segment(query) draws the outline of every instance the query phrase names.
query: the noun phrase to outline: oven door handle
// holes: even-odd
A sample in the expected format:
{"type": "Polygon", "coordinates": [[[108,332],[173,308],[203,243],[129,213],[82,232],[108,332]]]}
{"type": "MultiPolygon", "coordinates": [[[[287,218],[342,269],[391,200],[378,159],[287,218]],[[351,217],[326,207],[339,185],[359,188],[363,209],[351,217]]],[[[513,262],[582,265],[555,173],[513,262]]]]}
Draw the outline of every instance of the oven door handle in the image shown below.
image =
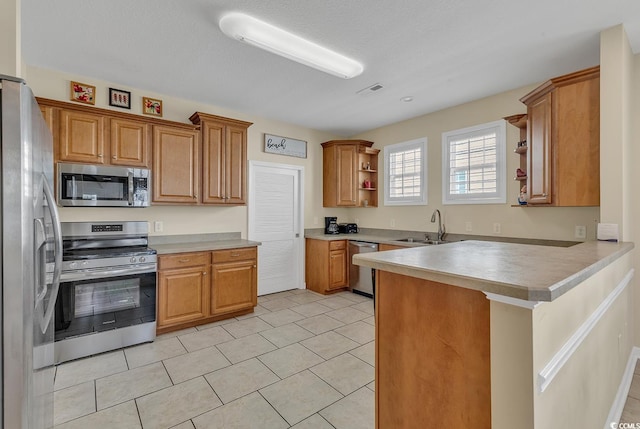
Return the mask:
{"type": "MultiPolygon", "coordinates": [[[[54,196],[46,176],[42,173],[42,187],[46,201],[46,205],[50,213],[54,236],[54,262],[51,294],[43,315],[40,319],[40,329],[44,335],[52,319],[59,290],[62,266],[62,255],[63,245],[60,220],[54,196]]],[[[35,307],[37,308],[45,298],[48,286],[46,281],[43,289],[36,297],[35,307]]],[[[36,225],[45,226],[38,222],[36,225]]]]}
{"type": "Polygon", "coordinates": [[[119,269],[100,269],[80,271],[63,273],[63,282],[76,281],[80,280],[95,279],[107,278],[121,276],[156,272],[157,268],[156,264],[147,264],[134,267],[130,267],[119,269]]]}

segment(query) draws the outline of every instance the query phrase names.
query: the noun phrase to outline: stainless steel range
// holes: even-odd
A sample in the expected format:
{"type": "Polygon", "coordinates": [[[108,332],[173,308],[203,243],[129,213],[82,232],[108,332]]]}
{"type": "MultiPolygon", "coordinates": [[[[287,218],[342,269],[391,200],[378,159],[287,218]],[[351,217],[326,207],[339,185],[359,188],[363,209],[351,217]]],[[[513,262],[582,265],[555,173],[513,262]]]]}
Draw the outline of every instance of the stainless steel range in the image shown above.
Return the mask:
{"type": "Polygon", "coordinates": [[[156,252],[148,247],[148,222],[62,222],[63,262],[60,287],[56,304],[55,321],[55,361],[58,363],[131,345],[155,340],[156,326],[156,279],[157,263],[156,252]]]}

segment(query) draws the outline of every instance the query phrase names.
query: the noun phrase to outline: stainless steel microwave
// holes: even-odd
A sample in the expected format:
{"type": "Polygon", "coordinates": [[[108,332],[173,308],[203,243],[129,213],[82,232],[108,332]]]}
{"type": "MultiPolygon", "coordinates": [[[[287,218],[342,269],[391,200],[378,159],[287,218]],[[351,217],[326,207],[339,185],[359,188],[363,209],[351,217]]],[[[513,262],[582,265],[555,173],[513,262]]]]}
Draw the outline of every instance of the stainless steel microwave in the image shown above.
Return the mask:
{"type": "Polygon", "coordinates": [[[148,207],[150,203],[151,189],[151,173],[149,169],[77,164],[57,163],[57,190],[58,204],[62,206],[118,207],[148,207]]]}

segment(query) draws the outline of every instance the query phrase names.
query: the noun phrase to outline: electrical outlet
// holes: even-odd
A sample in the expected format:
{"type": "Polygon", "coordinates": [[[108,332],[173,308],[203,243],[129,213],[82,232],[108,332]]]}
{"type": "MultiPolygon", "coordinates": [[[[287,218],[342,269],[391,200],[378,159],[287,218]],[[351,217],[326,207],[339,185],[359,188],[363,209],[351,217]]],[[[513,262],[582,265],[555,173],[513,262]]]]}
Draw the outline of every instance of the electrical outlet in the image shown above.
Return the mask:
{"type": "Polygon", "coordinates": [[[465,224],[465,231],[468,232],[472,232],[472,222],[468,221],[465,224]]]}
{"type": "Polygon", "coordinates": [[[390,219],[390,227],[395,227],[395,219],[390,219]]]}
{"type": "Polygon", "coordinates": [[[163,222],[161,221],[155,221],[154,224],[154,231],[157,232],[162,232],[163,230],[163,222]]]}
{"type": "Polygon", "coordinates": [[[319,220],[318,217],[314,217],[313,220],[313,225],[318,225],[319,220]]]}
{"type": "Polygon", "coordinates": [[[501,224],[497,222],[496,221],[493,225],[493,232],[496,234],[500,234],[501,232],[501,224]]]}
{"type": "Polygon", "coordinates": [[[581,225],[577,225],[575,226],[574,235],[576,239],[586,239],[586,226],[581,225]]]}

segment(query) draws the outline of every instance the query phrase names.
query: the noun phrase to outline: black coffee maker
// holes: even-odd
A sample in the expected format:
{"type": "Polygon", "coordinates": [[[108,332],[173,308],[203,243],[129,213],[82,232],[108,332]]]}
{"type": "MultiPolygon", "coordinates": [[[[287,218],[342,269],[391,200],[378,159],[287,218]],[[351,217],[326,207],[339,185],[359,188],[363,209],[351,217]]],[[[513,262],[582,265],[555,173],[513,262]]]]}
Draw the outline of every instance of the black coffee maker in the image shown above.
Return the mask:
{"type": "Polygon", "coordinates": [[[337,217],[325,217],[325,234],[338,234],[339,230],[337,222],[337,217]]]}

